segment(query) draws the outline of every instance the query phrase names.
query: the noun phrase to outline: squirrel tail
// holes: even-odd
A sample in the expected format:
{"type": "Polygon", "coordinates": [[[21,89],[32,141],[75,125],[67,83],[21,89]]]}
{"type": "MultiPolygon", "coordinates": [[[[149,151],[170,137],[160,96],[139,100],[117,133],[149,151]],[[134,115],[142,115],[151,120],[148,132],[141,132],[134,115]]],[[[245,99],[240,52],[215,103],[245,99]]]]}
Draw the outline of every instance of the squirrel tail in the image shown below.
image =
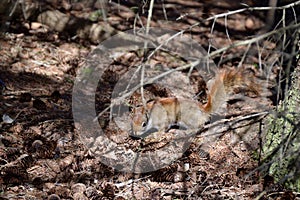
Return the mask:
{"type": "Polygon", "coordinates": [[[223,103],[227,100],[226,98],[227,94],[231,92],[235,86],[244,86],[249,90],[257,95],[259,92],[258,93],[258,88],[254,82],[244,73],[240,70],[236,69],[223,69],[218,72],[209,90],[207,103],[203,106],[204,111],[209,114],[215,113],[223,103]]]}

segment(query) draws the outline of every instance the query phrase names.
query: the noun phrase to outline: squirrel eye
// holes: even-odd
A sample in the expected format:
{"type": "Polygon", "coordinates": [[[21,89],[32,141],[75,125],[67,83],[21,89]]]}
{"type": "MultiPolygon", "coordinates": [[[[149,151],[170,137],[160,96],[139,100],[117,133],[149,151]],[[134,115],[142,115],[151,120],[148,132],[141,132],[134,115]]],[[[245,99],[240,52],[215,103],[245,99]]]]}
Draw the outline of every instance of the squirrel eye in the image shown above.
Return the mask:
{"type": "Polygon", "coordinates": [[[142,127],[146,127],[146,123],[144,122],[142,122],[142,127]]]}

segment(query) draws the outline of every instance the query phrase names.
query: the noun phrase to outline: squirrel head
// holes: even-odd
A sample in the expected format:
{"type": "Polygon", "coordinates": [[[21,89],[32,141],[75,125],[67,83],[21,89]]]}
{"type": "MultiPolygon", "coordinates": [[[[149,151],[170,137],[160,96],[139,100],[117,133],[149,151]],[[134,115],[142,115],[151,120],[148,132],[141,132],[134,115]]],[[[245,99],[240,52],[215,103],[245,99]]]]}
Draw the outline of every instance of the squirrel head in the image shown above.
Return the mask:
{"type": "Polygon", "coordinates": [[[134,135],[138,135],[145,131],[147,124],[147,113],[146,109],[142,106],[140,107],[134,108],[132,112],[133,112],[132,120],[131,125],[132,134],[134,135]]]}
{"type": "Polygon", "coordinates": [[[133,108],[132,112],[133,114],[132,118],[131,125],[132,134],[135,136],[140,135],[145,132],[149,123],[149,114],[153,106],[154,102],[149,102],[144,106],[140,106],[133,108]]]}

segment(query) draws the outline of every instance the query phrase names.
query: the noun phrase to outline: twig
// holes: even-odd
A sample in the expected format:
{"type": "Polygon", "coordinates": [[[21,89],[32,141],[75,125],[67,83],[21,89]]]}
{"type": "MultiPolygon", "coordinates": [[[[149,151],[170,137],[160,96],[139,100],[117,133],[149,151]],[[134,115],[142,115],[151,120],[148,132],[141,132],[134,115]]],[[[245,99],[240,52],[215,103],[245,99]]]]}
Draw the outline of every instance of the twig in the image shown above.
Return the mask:
{"type": "Polygon", "coordinates": [[[226,16],[236,14],[247,11],[257,11],[274,10],[284,10],[295,6],[300,4],[300,1],[298,1],[296,2],[290,3],[290,4],[278,7],[252,7],[244,8],[232,11],[230,11],[226,13],[217,14],[213,16],[206,19],[205,21],[209,21],[217,18],[221,18],[226,16]]]}
{"type": "MultiPolygon", "coordinates": [[[[194,67],[200,64],[201,60],[213,58],[215,56],[232,48],[244,45],[248,45],[263,39],[277,33],[291,29],[297,28],[300,27],[300,24],[294,24],[287,26],[261,35],[254,38],[238,42],[233,43],[233,44],[214,51],[198,60],[194,61],[190,63],[174,69],[164,72],[157,76],[149,79],[145,81],[143,85],[141,83],[132,88],[132,90],[127,93],[126,93],[119,98],[115,100],[115,104],[111,104],[99,114],[97,116],[94,120],[95,121],[105,112],[113,106],[122,101],[126,98],[130,96],[133,92],[137,90],[141,87],[145,85],[154,83],[155,81],[160,79],[174,72],[179,71],[185,70],[191,67],[194,67]]],[[[179,34],[180,32],[172,36],[173,37],[179,34]]],[[[163,45],[159,45],[160,48],[163,45]]]]}
{"type": "Polygon", "coordinates": [[[150,177],[150,175],[137,179],[131,179],[127,181],[120,183],[113,184],[118,188],[123,187],[127,185],[131,185],[130,184],[138,182],[138,181],[146,179],[150,177]]]}
{"type": "MultiPolygon", "coordinates": [[[[191,67],[194,67],[200,64],[200,63],[203,59],[205,60],[210,59],[230,49],[240,46],[246,45],[250,45],[256,42],[275,34],[291,29],[295,29],[299,27],[300,27],[300,24],[291,24],[291,25],[283,27],[279,29],[268,32],[250,39],[233,43],[230,45],[219,49],[212,52],[198,60],[194,61],[190,63],[174,69],[164,72],[157,76],[149,79],[141,84],[141,83],[132,88],[132,90],[127,93],[126,93],[119,98],[115,100],[115,104],[111,104],[99,114],[97,116],[94,120],[95,121],[105,112],[111,108],[112,106],[117,104],[124,100],[125,98],[130,97],[132,93],[145,85],[154,83],[155,81],[168,75],[174,72],[179,71],[185,70],[191,67]]],[[[162,44],[159,45],[155,50],[151,52],[147,59],[154,55],[155,52],[172,39],[185,32],[188,29],[178,32],[173,35],[167,40],[162,44]]],[[[215,19],[219,17],[228,15],[229,14],[238,13],[237,11],[233,11],[225,14],[216,15],[213,17],[206,19],[207,20],[215,19]]],[[[300,0],[296,2],[285,6],[279,7],[276,9],[284,9],[300,4],[300,0]]],[[[257,10],[266,10],[271,8],[269,7],[260,7],[258,8],[252,8],[250,9],[257,10]]],[[[251,8],[246,8],[248,9],[240,9],[239,12],[241,12],[240,10],[244,11],[251,8]]],[[[190,27],[192,27],[198,25],[198,23],[195,24],[190,27]]]]}
{"type": "Polygon", "coordinates": [[[230,36],[228,30],[228,22],[227,24],[228,15],[226,15],[225,18],[225,29],[226,35],[230,43],[232,44],[232,42],[230,38],[230,36]]]}
{"type": "MultiPolygon", "coordinates": [[[[241,121],[254,118],[257,117],[266,115],[270,113],[269,111],[264,111],[262,112],[256,113],[252,113],[248,115],[244,116],[240,116],[233,119],[225,119],[217,121],[214,123],[206,125],[202,128],[198,130],[196,134],[198,134],[204,131],[220,125],[225,123],[229,123],[229,126],[231,126],[241,121]]],[[[202,134],[206,136],[211,136],[219,133],[213,133],[211,134],[202,134]]]]}
{"type": "MultiPolygon", "coordinates": [[[[148,11],[148,15],[146,27],[146,35],[145,33],[146,38],[148,38],[149,34],[150,26],[150,24],[152,17],[153,10],[154,0],[151,0],[150,2],[150,6],[148,11]]],[[[145,65],[143,64],[142,63],[141,70],[141,78],[140,83],[143,87],[144,83],[145,69],[145,65]]],[[[142,98],[143,106],[146,106],[146,101],[144,97],[144,88],[142,87],[140,87],[141,93],[142,98]]],[[[144,42],[144,55],[145,57],[148,47],[148,40],[146,39],[144,42]]],[[[149,60],[148,58],[147,61],[149,60]]]]}
{"type": "Polygon", "coordinates": [[[251,44],[255,42],[263,39],[277,33],[291,29],[295,29],[299,27],[300,27],[300,24],[294,24],[275,30],[271,31],[261,35],[257,36],[254,38],[238,42],[234,43],[233,44],[222,48],[215,51],[210,54],[210,58],[211,58],[229,49],[240,46],[245,45],[251,44]]]}

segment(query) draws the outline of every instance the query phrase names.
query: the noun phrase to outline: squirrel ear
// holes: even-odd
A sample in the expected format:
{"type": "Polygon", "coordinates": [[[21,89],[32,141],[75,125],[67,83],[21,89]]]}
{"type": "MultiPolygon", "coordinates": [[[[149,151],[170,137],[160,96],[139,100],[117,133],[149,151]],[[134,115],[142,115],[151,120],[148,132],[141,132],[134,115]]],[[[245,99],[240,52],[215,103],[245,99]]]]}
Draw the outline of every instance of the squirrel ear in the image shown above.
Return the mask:
{"type": "Polygon", "coordinates": [[[128,107],[129,109],[129,113],[130,117],[133,117],[136,107],[137,106],[130,105],[128,107]]]}

